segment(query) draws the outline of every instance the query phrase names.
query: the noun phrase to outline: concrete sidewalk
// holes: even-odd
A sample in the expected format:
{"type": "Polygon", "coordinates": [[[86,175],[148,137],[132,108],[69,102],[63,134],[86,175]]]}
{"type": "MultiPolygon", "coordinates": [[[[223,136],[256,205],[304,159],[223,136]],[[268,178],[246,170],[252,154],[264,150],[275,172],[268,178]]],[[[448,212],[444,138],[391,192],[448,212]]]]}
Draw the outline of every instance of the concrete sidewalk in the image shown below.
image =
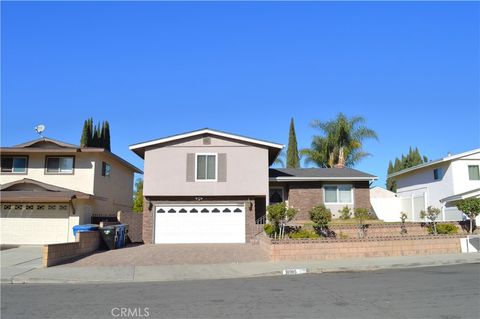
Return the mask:
{"type": "Polygon", "coordinates": [[[320,261],[272,262],[259,262],[228,264],[174,265],[146,266],[89,267],[58,266],[49,268],[37,268],[11,276],[2,273],[2,283],[104,283],[172,281],[213,279],[238,278],[283,275],[285,269],[300,269],[310,273],[353,271],[363,271],[384,269],[407,268],[472,263],[480,263],[480,254],[476,253],[469,254],[458,254],[372,258],[320,261]]]}

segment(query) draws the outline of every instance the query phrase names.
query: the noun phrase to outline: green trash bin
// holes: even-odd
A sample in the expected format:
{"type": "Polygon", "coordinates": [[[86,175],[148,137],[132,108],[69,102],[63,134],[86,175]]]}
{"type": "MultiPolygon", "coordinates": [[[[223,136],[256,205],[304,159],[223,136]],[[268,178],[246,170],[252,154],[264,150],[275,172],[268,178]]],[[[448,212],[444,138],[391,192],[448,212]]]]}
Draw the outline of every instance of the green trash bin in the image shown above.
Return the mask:
{"type": "Polygon", "coordinates": [[[103,240],[103,241],[109,250],[115,249],[116,237],[117,237],[116,230],[115,226],[106,226],[102,228],[100,228],[100,233],[103,240]]]}

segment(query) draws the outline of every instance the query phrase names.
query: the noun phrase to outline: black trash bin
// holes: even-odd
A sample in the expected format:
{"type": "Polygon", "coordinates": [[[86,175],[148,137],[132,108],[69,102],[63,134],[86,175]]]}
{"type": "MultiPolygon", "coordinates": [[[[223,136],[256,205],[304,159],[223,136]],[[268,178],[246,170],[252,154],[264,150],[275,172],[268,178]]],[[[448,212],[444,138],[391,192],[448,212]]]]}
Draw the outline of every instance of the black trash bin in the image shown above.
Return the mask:
{"type": "Polygon", "coordinates": [[[115,249],[116,248],[117,234],[115,226],[104,226],[106,227],[100,228],[100,233],[103,240],[103,241],[109,250],[115,249]]]}

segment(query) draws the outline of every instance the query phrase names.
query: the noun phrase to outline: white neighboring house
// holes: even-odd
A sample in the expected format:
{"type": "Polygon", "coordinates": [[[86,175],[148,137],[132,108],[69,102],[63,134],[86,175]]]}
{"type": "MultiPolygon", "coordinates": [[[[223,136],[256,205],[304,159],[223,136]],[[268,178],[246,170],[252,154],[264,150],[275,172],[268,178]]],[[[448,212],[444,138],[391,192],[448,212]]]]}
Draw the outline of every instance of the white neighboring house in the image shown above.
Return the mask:
{"type": "Polygon", "coordinates": [[[402,210],[408,214],[411,220],[419,220],[419,211],[425,209],[429,206],[437,207],[442,209],[442,214],[439,220],[448,221],[458,221],[462,219],[462,214],[456,207],[457,202],[462,199],[480,196],[480,149],[476,149],[455,155],[449,155],[441,159],[433,161],[399,171],[388,176],[394,179],[397,184],[397,195],[402,201],[402,210]]]}
{"type": "Polygon", "coordinates": [[[139,169],[104,148],[82,147],[48,138],[42,138],[11,147],[1,147],[0,194],[0,244],[49,244],[75,241],[72,230],[74,225],[90,223],[92,214],[99,213],[107,215],[115,214],[118,210],[130,210],[133,202],[133,187],[134,173],[143,173],[139,169]]]}

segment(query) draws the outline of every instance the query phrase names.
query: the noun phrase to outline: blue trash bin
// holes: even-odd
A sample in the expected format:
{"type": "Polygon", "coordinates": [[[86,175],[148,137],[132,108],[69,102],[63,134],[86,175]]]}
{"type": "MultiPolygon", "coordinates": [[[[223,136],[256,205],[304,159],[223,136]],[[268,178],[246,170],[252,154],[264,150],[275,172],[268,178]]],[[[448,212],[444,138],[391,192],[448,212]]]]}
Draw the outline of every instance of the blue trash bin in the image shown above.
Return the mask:
{"type": "Polygon", "coordinates": [[[76,225],[72,227],[74,236],[76,236],[76,233],[79,232],[84,232],[89,231],[98,230],[99,226],[100,225],[92,224],[85,224],[81,225],[76,225]]]}
{"type": "Polygon", "coordinates": [[[115,248],[121,248],[125,247],[126,237],[126,229],[125,224],[124,224],[115,225],[115,227],[117,236],[116,237],[115,248]]]}

